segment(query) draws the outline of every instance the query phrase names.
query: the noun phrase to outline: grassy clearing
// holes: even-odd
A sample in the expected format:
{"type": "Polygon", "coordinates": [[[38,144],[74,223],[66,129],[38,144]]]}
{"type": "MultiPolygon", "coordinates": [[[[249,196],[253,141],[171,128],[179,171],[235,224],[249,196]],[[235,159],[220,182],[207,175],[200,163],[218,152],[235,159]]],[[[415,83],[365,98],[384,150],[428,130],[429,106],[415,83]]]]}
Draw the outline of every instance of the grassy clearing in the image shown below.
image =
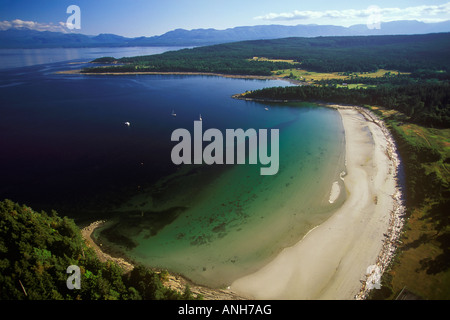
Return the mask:
{"type": "Polygon", "coordinates": [[[277,59],[270,59],[263,57],[254,57],[251,59],[247,59],[250,61],[260,61],[277,62],[282,62],[289,63],[293,65],[300,64],[300,63],[293,60],[277,59]]]}
{"type": "Polygon", "coordinates": [[[382,77],[388,75],[409,75],[410,73],[405,72],[401,72],[394,70],[393,70],[380,69],[375,72],[357,73],[352,73],[351,75],[355,76],[364,77],[374,78],[378,77],[382,77]]]}
{"type": "Polygon", "coordinates": [[[359,84],[349,84],[345,85],[341,84],[336,85],[337,88],[345,87],[349,89],[356,89],[363,88],[361,89],[373,88],[377,86],[375,85],[369,85],[361,83],[357,83],[359,84]]]}
{"type": "MultiPolygon", "coordinates": [[[[444,194],[449,193],[450,177],[450,166],[448,159],[450,159],[450,129],[440,129],[428,128],[405,122],[406,116],[396,111],[373,107],[372,109],[385,118],[392,128],[396,132],[410,145],[437,153],[441,156],[432,160],[421,161],[420,165],[424,170],[424,176],[436,176],[436,180],[431,184],[425,180],[417,180],[427,184],[425,190],[439,183],[442,187],[442,191],[429,194],[419,203],[409,208],[409,215],[402,238],[402,242],[391,269],[384,276],[385,285],[391,288],[389,299],[394,299],[404,287],[416,294],[426,299],[450,299],[450,274],[449,257],[450,227],[448,223],[448,204],[444,205],[448,200],[444,194]]],[[[407,175],[407,179],[412,179],[407,175]]]]}
{"type": "Polygon", "coordinates": [[[427,217],[432,205],[428,205],[414,210],[408,220],[402,240],[403,243],[392,267],[388,274],[391,278],[392,295],[388,298],[392,299],[396,297],[402,288],[406,287],[411,291],[425,299],[450,299],[450,270],[446,270],[437,272],[430,268],[430,262],[442,260],[444,253],[443,245],[439,238],[440,234],[436,230],[433,220],[427,217]]]}
{"type": "Polygon", "coordinates": [[[315,72],[299,69],[291,68],[293,69],[288,69],[273,71],[274,75],[281,78],[289,77],[295,80],[303,81],[308,82],[313,82],[319,80],[325,80],[336,79],[345,80],[350,78],[347,76],[341,75],[337,73],[321,73],[315,72]]]}
{"type": "MultiPolygon", "coordinates": [[[[450,270],[445,268],[447,263],[441,260],[446,259],[445,254],[448,249],[448,235],[450,231],[450,225],[441,230],[438,224],[433,218],[433,207],[439,204],[439,199],[426,198],[421,206],[415,209],[408,220],[398,261],[391,271],[393,278],[392,284],[394,293],[406,286],[414,292],[428,299],[450,299],[450,270]]],[[[441,160],[422,164],[427,175],[435,173],[438,179],[444,182],[448,188],[450,180],[450,164],[444,162],[450,157],[449,146],[450,142],[450,129],[437,129],[427,128],[412,124],[403,124],[397,127],[415,144],[427,146],[441,153],[441,160]]],[[[444,212],[438,214],[450,214],[444,212]]]]}
{"type": "Polygon", "coordinates": [[[401,129],[409,138],[414,139],[416,144],[426,145],[427,146],[438,151],[441,155],[441,160],[435,163],[431,163],[428,167],[437,173],[439,177],[448,182],[450,181],[450,163],[445,163],[445,159],[450,158],[450,129],[442,129],[426,128],[413,124],[405,124],[400,126],[401,129]]]}
{"type": "MultiPolygon", "coordinates": [[[[328,80],[341,80],[344,84],[346,80],[358,78],[372,78],[383,77],[389,75],[395,75],[400,74],[402,75],[410,73],[404,73],[393,70],[380,69],[375,72],[352,73],[348,72],[340,72],[326,73],[314,72],[296,68],[292,68],[290,69],[286,69],[273,71],[274,76],[282,78],[289,78],[300,81],[304,81],[308,83],[314,83],[315,81],[328,80]]],[[[368,87],[362,83],[358,84],[348,85],[349,88],[353,88],[368,87]]],[[[279,61],[288,62],[285,60],[281,60],[279,61]]]]}

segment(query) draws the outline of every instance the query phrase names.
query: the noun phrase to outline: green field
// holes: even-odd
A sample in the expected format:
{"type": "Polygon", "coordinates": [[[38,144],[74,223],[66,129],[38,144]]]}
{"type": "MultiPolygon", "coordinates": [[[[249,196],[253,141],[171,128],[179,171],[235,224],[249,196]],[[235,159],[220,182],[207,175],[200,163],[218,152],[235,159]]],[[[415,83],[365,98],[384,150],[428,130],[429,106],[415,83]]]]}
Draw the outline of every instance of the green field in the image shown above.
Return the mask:
{"type": "Polygon", "coordinates": [[[263,57],[254,57],[251,59],[247,59],[250,61],[260,61],[277,62],[283,62],[288,63],[294,65],[300,64],[300,63],[295,61],[291,59],[271,59],[263,57]]]}
{"type": "Polygon", "coordinates": [[[450,273],[448,256],[450,240],[450,226],[448,222],[449,203],[448,194],[450,178],[450,129],[441,129],[429,128],[397,120],[406,117],[397,111],[373,107],[372,109],[382,115],[391,126],[392,130],[400,141],[399,146],[404,162],[414,158],[413,148],[401,147],[405,144],[409,146],[433,156],[419,162],[420,169],[416,171],[418,177],[409,177],[410,180],[415,179],[417,184],[422,184],[419,188],[424,189],[425,197],[416,203],[410,204],[408,208],[408,217],[397,255],[391,268],[384,276],[383,285],[390,289],[390,293],[382,298],[394,299],[404,287],[424,299],[450,299],[450,273]]]}
{"type": "Polygon", "coordinates": [[[374,85],[369,85],[361,83],[356,83],[358,84],[349,84],[345,85],[345,84],[336,85],[337,88],[345,88],[345,87],[349,89],[360,89],[360,88],[364,89],[377,87],[374,85]]]}
{"type": "MultiPolygon", "coordinates": [[[[333,72],[329,73],[308,71],[303,69],[293,68],[280,70],[272,71],[272,74],[277,77],[284,78],[288,78],[299,81],[303,81],[310,84],[313,84],[318,81],[329,80],[340,80],[343,82],[337,86],[340,87],[348,87],[349,89],[360,88],[366,88],[371,86],[363,83],[351,84],[346,84],[346,81],[361,78],[361,82],[365,78],[381,78],[386,76],[399,75],[407,75],[411,73],[401,72],[394,70],[379,69],[375,72],[333,72]]],[[[288,62],[288,60],[274,60],[272,61],[284,62],[288,62]]]]}

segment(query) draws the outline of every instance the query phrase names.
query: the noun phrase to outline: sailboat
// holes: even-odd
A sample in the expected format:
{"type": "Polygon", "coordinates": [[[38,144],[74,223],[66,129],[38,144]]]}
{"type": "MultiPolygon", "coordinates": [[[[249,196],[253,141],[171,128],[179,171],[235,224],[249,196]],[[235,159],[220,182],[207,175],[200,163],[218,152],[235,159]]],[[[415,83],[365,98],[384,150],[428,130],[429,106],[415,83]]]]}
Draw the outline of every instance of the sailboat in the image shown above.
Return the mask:
{"type": "Polygon", "coordinates": [[[270,109],[267,107],[265,107],[265,110],[268,111],[270,109]]]}
{"type": "Polygon", "coordinates": [[[175,117],[176,117],[176,112],[175,114],[173,109],[171,115],[175,117]]]}
{"type": "Polygon", "coordinates": [[[199,120],[202,121],[202,117],[200,113],[199,118],[199,120]]]}

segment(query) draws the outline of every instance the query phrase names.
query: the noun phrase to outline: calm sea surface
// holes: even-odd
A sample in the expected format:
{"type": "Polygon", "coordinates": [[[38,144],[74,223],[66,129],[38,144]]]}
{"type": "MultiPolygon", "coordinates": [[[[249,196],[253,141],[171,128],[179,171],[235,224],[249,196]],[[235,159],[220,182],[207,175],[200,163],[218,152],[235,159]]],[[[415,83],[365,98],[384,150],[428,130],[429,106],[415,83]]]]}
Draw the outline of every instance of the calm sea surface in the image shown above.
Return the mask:
{"type": "Polygon", "coordinates": [[[87,67],[86,61],[103,56],[129,56],[164,52],[167,48],[93,48],[84,49],[0,50],[0,197],[28,205],[37,210],[55,210],[80,222],[101,218],[109,221],[107,228],[99,229],[97,234],[103,243],[121,251],[136,261],[182,273],[197,282],[213,286],[227,285],[236,278],[259,268],[285,247],[294,244],[309,230],[326,219],[345,199],[345,192],[332,205],[328,201],[332,184],[344,169],[344,134],[339,112],[310,104],[264,104],[231,99],[232,94],[266,87],[290,85],[285,81],[232,79],[206,76],[159,76],[153,75],[93,76],[56,74],[57,71],[87,67]],[[280,169],[276,176],[260,176],[260,165],[174,166],[170,156],[175,142],[171,142],[171,133],[179,127],[193,132],[193,125],[201,113],[203,120],[203,129],[216,128],[225,133],[225,129],[280,129],[280,169]]]}

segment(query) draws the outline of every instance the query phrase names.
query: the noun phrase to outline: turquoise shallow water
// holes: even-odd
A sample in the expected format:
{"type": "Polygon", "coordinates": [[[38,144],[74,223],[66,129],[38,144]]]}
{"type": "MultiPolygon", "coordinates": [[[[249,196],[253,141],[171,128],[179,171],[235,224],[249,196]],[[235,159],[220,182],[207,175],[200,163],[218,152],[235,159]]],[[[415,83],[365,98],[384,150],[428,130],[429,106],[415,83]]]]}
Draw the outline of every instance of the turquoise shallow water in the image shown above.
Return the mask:
{"type": "Polygon", "coordinates": [[[164,179],[157,191],[150,189],[130,201],[129,208],[141,209],[141,214],[137,211],[134,218],[119,218],[113,228],[106,232],[110,240],[128,239],[121,244],[129,244],[123,251],[135,261],[155,267],[165,268],[182,274],[198,283],[215,287],[226,286],[239,277],[256,270],[265,264],[284,248],[297,242],[311,229],[327,219],[345,199],[345,190],[334,204],[328,203],[332,182],[338,181],[342,184],[339,175],[344,169],[344,135],[339,113],[334,110],[309,104],[271,105],[268,112],[264,109],[267,105],[246,101],[240,107],[244,113],[251,112],[267,120],[258,120],[268,128],[280,128],[280,168],[278,174],[271,176],[260,176],[260,165],[210,166],[182,166],[176,174],[164,179]],[[154,218],[154,212],[159,212],[168,219],[163,223],[154,218]]]}

